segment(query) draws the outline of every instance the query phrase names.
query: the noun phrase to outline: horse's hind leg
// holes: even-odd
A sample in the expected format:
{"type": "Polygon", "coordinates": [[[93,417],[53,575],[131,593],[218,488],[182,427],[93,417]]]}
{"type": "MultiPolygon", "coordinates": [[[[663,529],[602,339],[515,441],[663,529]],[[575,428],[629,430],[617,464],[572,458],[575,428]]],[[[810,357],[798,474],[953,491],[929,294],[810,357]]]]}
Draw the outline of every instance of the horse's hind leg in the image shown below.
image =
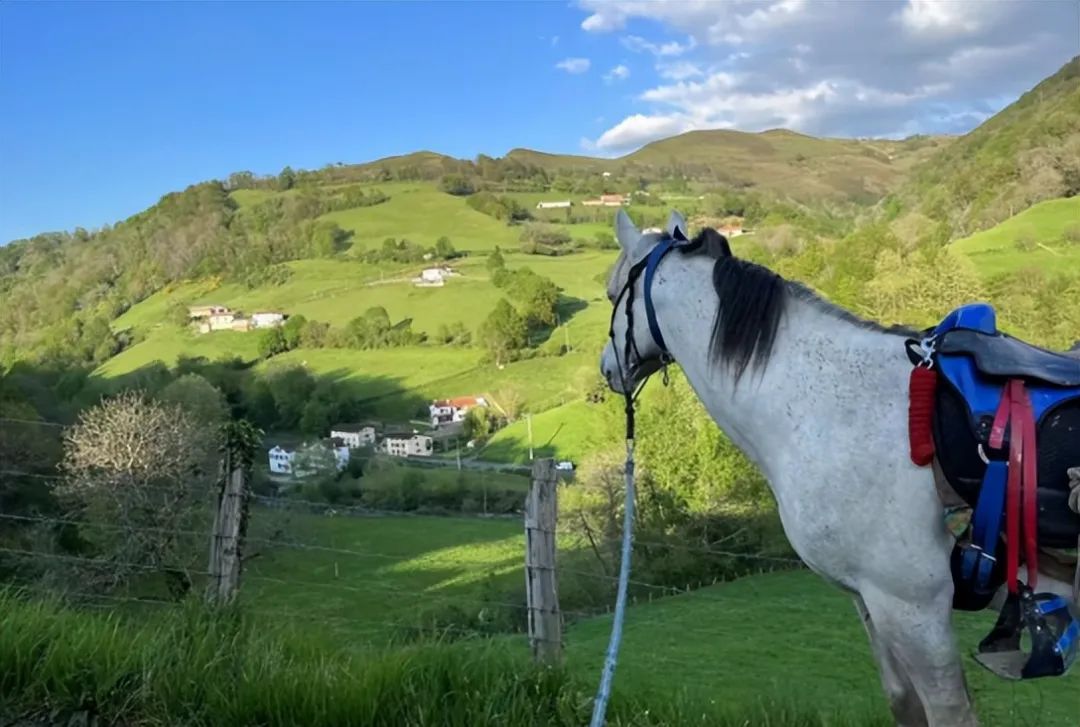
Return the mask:
{"type": "Polygon", "coordinates": [[[854,602],[867,632],[878,667],[882,684],[898,727],[928,727],[927,715],[913,683],[892,652],[889,646],[877,633],[872,619],[861,597],[855,595],[854,602]]]}
{"type": "Polygon", "coordinates": [[[962,661],[956,648],[951,620],[951,588],[945,588],[919,599],[910,596],[908,601],[871,587],[862,590],[861,594],[874,630],[875,641],[879,640],[914,687],[924,711],[925,724],[931,727],[978,727],[978,721],[973,709],[963,671],[962,661]]]}

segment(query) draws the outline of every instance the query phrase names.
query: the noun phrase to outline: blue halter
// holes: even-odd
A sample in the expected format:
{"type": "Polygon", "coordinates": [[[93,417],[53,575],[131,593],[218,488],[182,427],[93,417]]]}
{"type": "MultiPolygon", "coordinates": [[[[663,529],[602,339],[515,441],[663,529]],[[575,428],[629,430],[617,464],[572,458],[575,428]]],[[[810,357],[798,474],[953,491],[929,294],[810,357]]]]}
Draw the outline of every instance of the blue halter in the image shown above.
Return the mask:
{"type": "Polygon", "coordinates": [[[643,295],[648,326],[654,341],[660,349],[662,358],[670,360],[671,356],[667,348],[665,340],[659,327],[651,292],[653,277],[661,261],[666,254],[677,247],[681,241],[672,237],[664,240],[651,250],[645,261],[643,295]]]}

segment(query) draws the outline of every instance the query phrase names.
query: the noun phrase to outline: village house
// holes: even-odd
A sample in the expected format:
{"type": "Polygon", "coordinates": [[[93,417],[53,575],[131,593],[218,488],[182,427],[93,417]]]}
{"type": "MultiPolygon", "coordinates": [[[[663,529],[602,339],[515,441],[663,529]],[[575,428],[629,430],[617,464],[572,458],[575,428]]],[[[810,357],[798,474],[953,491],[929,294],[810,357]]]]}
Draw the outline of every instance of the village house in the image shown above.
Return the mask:
{"type": "Polygon", "coordinates": [[[413,279],[413,283],[418,286],[427,287],[442,287],[445,283],[446,279],[454,275],[454,271],[448,266],[441,266],[437,267],[431,267],[423,269],[419,277],[413,279]]]}
{"type": "Polygon", "coordinates": [[[347,466],[350,456],[350,451],[343,441],[331,439],[318,441],[304,444],[295,450],[286,449],[277,445],[268,451],[270,473],[277,474],[293,475],[297,477],[303,477],[319,473],[319,469],[314,469],[304,463],[316,462],[326,457],[327,453],[332,453],[334,460],[334,466],[337,471],[341,471],[347,466]]]}
{"type": "Polygon", "coordinates": [[[376,428],[373,424],[365,423],[356,423],[352,424],[340,424],[332,427],[330,434],[332,438],[340,439],[349,449],[355,449],[366,446],[373,446],[376,441],[376,428]]]}
{"type": "Polygon", "coordinates": [[[208,318],[213,315],[217,315],[226,314],[230,312],[228,307],[219,305],[204,305],[200,306],[189,306],[189,318],[195,320],[208,318]]]}
{"type": "Polygon", "coordinates": [[[561,201],[541,201],[536,204],[536,209],[553,209],[568,208],[572,207],[572,202],[569,200],[563,200],[561,201]]]}
{"type": "Polygon", "coordinates": [[[415,456],[431,456],[433,452],[433,438],[413,431],[403,431],[399,432],[390,432],[386,433],[381,443],[381,449],[387,454],[400,457],[415,456]]]}
{"type": "Polygon", "coordinates": [[[629,203],[629,199],[626,195],[618,194],[603,194],[599,198],[582,201],[582,204],[586,206],[607,206],[612,207],[625,205],[629,203]]]}
{"type": "Polygon", "coordinates": [[[280,312],[256,312],[251,315],[251,326],[254,328],[266,328],[277,327],[283,325],[286,316],[280,312]]]}
{"type": "Polygon", "coordinates": [[[231,326],[231,330],[243,332],[249,331],[252,326],[252,320],[240,317],[237,317],[233,319],[231,326]]]}
{"type": "Polygon", "coordinates": [[[295,455],[294,451],[286,450],[276,445],[268,451],[269,461],[269,468],[271,473],[278,474],[291,474],[293,470],[292,465],[295,455]]]}
{"type": "Polygon", "coordinates": [[[435,400],[429,406],[432,427],[437,428],[449,423],[463,422],[470,409],[480,406],[487,406],[486,400],[482,397],[460,397],[452,399],[435,400]]]}

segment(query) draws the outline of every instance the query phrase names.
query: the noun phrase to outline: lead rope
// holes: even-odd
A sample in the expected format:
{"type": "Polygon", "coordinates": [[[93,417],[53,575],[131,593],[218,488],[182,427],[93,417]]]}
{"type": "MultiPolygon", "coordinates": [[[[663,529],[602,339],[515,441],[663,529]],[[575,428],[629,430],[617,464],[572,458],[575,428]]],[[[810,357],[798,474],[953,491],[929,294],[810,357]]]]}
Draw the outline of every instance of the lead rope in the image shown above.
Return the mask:
{"type": "MultiPolygon", "coordinates": [[[[635,498],[634,429],[634,412],[633,407],[636,396],[626,393],[626,429],[625,494],[624,521],[620,569],[618,581],[616,604],[611,633],[600,684],[595,701],[590,727],[603,727],[605,720],[606,709],[610,694],[622,635],[630,567],[635,498]]],[[[665,365],[663,378],[667,379],[667,370],[665,365]]]]}

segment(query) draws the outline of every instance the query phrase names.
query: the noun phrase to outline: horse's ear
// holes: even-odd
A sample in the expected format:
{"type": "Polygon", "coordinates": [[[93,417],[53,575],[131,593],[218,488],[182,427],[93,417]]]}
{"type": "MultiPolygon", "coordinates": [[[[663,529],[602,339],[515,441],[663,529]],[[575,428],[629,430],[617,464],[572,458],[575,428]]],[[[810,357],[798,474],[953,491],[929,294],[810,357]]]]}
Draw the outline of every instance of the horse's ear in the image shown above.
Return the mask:
{"type": "Polygon", "coordinates": [[[683,215],[674,209],[670,215],[666,227],[666,231],[670,237],[683,240],[687,240],[687,224],[683,215]]]}
{"type": "Polygon", "coordinates": [[[642,234],[636,227],[624,209],[619,209],[616,215],[615,225],[616,231],[616,237],[620,246],[630,260],[637,260],[639,248],[642,246],[642,234]]]}

